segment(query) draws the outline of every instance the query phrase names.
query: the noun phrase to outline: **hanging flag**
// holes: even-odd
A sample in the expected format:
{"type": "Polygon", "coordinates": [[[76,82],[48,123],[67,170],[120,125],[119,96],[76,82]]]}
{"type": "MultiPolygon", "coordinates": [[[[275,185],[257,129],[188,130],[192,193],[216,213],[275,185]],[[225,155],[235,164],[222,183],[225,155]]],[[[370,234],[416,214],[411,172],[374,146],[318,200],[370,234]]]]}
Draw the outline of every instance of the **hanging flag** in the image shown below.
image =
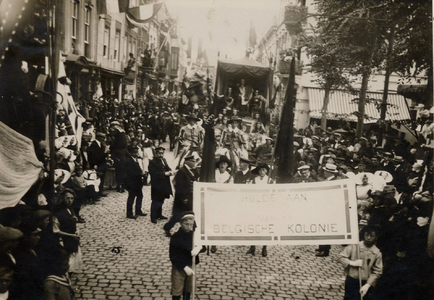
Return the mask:
{"type": "Polygon", "coordinates": [[[98,0],[97,2],[98,8],[98,12],[101,14],[110,14],[108,15],[125,12],[128,10],[129,6],[129,0],[98,0]]]}
{"type": "Polygon", "coordinates": [[[158,12],[162,6],[164,2],[161,2],[157,3],[149,4],[145,5],[141,5],[137,7],[129,8],[126,15],[128,20],[135,25],[138,24],[142,24],[147,22],[151,20],[158,12]]]}
{"type": "MultiPolygon", "coordinates": [[[[58,79],[57,91],[57,95],[56,99],[58,104],[58,108],[64,110],[71,124],[73,133],[75,136],[80,149],[82,139],[83,129],[82,125],[86,120],[79,112],[75,104],[71,93],[70,88],[68,83],[62,84],[58,79]]],[[[66,74],[63,61],[60,60],[59,67],[59,79],[67,75],[66,74]]]]}
{"type": "Polygon", "coordinates": [[[15,206],[38,179],[43,169],[43,163],[38,160],[32,140],[8,127],[5,123],[0,122],[0,168],[3,172],[0,172],[0,209],[15,206]]]}
{"type": "Polygon", "coordinates": [[[288,82],[286,89],[283,110],[282,108],[281,119],[275,149],[274,158],[277,165],[277,183],[289,183],[294,170],[294,165],[293,144],[294,140],[293,136],[294,122],[295,92],[295,58],[293,58],[291,62],[290,71],[288,82]]]}
{"type": "Polygon", "coordinates": [[[203,149],[202,153],[203,153],[202,157],[199,181],[202,182],[215,182],[215,155],[216,147],[214,125],[214,119],[210,116],[209,118],[204,120],[203,127],[205,130],[204,142],[203,149]]]}

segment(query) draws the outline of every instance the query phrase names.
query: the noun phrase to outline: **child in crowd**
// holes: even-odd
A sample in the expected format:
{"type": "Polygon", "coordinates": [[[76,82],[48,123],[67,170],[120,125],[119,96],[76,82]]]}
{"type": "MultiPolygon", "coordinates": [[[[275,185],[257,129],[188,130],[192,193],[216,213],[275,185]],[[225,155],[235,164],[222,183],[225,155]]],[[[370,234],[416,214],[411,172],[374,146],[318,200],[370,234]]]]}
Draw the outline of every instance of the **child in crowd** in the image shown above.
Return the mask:
{"type": "Polygon", "coordinates": [[[76,299],[75,294],[70,278],[68,274],[69,266],[69,254],[66,250],[60,249],[52,258],[52,263],[48,265],[50,270],[47,270],[48,275],[45,279],[43,287],[44,289],[45,299],[50,300],[72,300],[76,299]]]}
{"type": "Polygon", "coordinates": [[[371,287],[374,287],[382,273],[383,269],[382,255],[376,244],[378,237],[378,229],[374,226],[367,226],[362,229],[363,241],[360,241],[358,245],[349,245],[339,254],[338,261],[345,266],[346,279],[345,284],[345,294],[344,299],[349,299],[359,300],[361,297],[366,300],[370,298],[372,291],[371,287]],[[361,278],[361,287],[359,282],[361,278]]]}
{"type": "Polygon", "coordinates": [[[104,189],[115,189],[117,185],[116,182],[115,170],[114,165],[114,161],[110,153],[108,153],[106,158],[105,161],[106,167],[106,171],[104,181],[104,189]]]}
{"type": "Polygon", "coordinates": [[[184,300],[189,300],[192,290],[194,270],[192,268],[192,257],[195,257],[197,265],[199,263],[198,254],[202,248],[198,247],[193,247],[193,233],[195,226],[194,212],[187,212],[180,218],[180,229],[171,237],[169,250],[170,254],[170,258],[172,265],[172,272],[171,279],[172,285],[171,292],[173,300],[180,300],[182,295],[184,300]]]}

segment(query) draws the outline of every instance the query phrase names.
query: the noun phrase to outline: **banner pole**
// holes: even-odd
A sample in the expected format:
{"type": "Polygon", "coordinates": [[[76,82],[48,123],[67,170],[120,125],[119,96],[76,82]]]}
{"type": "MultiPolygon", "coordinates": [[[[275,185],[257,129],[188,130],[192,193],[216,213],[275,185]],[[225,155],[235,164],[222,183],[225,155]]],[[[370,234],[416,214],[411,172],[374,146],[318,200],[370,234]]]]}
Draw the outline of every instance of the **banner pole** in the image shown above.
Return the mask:
{"type": "MultiPolygon", "coordinates": [[[[196,281],[196,255],[192,256],[192,268],[193,272],[192,285],[191,299],[195,299],[195,295],[196,281]]],[[[194,240],[193,242],[193,250],[194,248],[194,240]]]]}
{"type": "MultiPolygon", "coordinates": [[[[359,283],[359,292],[362,286],[361,271],[361,267],[358,267],[358,271],[359,283]]],[[[355,245],[357,246],[357,259],[360,259],[360,249],[359,244],[355,245]]],[[[360,293],[360,299],[363,300],[363,297],[360,293]]]]}

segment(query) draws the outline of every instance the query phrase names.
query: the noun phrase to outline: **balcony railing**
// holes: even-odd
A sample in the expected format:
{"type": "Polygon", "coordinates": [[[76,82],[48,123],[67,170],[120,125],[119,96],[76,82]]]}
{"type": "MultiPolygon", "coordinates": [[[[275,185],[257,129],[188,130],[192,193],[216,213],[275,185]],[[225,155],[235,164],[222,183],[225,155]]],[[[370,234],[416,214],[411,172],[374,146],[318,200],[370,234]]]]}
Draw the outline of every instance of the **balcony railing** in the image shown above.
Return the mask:
{"type": "MultiPolygon", "coordinates": [[[[290,72],[290,70],[291,60],[287,61],[283,60],[280,60],[278,63],[278,71],[282,74],[289,74],[290,72]]],[[[301,61],[296,60],[295,63],[295,75],[302,75],[303,65],[301,61]]]]}

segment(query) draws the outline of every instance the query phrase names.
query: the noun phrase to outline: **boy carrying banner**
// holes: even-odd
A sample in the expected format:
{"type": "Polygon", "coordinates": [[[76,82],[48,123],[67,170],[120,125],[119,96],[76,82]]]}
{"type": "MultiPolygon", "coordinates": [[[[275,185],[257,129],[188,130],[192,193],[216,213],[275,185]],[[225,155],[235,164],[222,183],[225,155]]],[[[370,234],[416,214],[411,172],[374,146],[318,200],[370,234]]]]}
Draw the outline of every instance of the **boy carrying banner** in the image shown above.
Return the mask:
{"type": "Polygon", "coordinates": [[[189,300],[193,289],[193,279],[195,274],[192,266],[193,264],[192,257],[195,257],[195,264],[199,263],[198,253],[202,250],[200,247],[193,247],[193,233],[195,226],[195,218],[193,212],[187,212],[180,218],[180,229],[171,237],[169,250],[170,254],[170,258],[172,265],[171,281],[172,283],[171,294],[173,300],[180,300],[182,295],[184,300],[189,300]]]}
{"type": "Polygon", "coordinates": [[[369,299],[372,292],[371,287],[375,286],[375,285],[382,273],[383,268],[382,255],[380,251],[375,245],[378,238],[378,229],[373,226],[366,226],[362,231],[363,241],[360,241],[358,245],[349,245],[339,254],[338,261],[345,266],[345,272],[347,276],[345,282],[345,294],[344,299],[349,299],[360,300],[361,298],[365,299],[369,299]]]}

